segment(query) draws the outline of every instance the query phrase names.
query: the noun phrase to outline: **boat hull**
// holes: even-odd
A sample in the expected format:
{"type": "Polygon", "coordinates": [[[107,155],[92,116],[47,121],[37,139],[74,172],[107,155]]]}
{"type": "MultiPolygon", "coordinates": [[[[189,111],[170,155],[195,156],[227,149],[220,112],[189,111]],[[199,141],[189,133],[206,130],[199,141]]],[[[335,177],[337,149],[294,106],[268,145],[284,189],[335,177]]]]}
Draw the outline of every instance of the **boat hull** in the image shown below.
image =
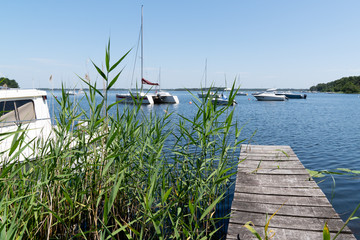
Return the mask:
{"type": "Polygon", "coordinates": [[[129,94],[131,93],[125,94],[117,94],[116,97],[117,102],[127,104],[141,103],[142,104],[178,104],[179,100],[177,96],[174,96],[167,92],[162,92],[162,91],[155,94],[147,93],[129,94]]]}
{"type": "Polygon", "coordinates": [[[235,100],[231,103],[229,105],[229,100],[217,99],[212,99],[213,104],[220,105],[228,105],[233,106],[237,104],[237,102],[235,100]]]}
{"type": "Polygon", "coordinates": [[[179,102],[178,97],[176,96],[153,96],[154,105],[155,104],[178,104],[179,102]]]}
{"type": "Polygon", "coordinates": [[[154,100],[153,100],[152,96],[147,95],[143,95],[121,94],[117,94],[116,96],[116,100],[118,103],[129,104],[141,103],[142,104],[154,104],[154,100]]]}
{"type": "Polygon", "coordinates": [[[198,93],[198,97],[201,98],[213,97],[214,98],[221,98],[221,94],[213,92],[207,93],[209,92],[200,92],[202,93],[198,93]]]}
{"type": "Polygon", "coordinates": [[[306,99],[307,95],[305,93],[304,95],[298,94],[285,94],[286,97],[290,99],[306,99]]]}
{"type": "Polygon", "coordinates": [[[306,99],[307,95],[305,94],[301,95],[303,94],[289,93],[276,93],[276,95],[285,95],[286,98],[291,99],[306,99]]]}
{"type": "Polygon", "coordinates": [[[276,95],[272,96],[266,95],[254,95],[255,98],[259,101],[285,101],[285,96],[281,95],[276,95]]]}
{"type": "Polygon", "coordinates": [[[160,92],[156,92],[152,97],[155,105],[156,104],[178,104],[179,102],[179,101],[178,97],[170,94],[169,92],[159,91],[160,92]]]}

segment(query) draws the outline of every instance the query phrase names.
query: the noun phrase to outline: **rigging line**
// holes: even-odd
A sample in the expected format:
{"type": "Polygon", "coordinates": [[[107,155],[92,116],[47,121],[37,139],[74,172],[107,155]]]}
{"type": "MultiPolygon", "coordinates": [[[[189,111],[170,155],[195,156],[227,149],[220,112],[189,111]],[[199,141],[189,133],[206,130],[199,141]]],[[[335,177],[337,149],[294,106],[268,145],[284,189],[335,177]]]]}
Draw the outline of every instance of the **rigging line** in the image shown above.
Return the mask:
{"type": "Polygon", "coordinates": [[[133,86],[134,76],[135,69],[137,60],[139,47],[141,34],[141,30],[140,29],[138,40],[136,51],[134,64],[133,69],[131,80],[130,90],[131,90],[133,86]]]}

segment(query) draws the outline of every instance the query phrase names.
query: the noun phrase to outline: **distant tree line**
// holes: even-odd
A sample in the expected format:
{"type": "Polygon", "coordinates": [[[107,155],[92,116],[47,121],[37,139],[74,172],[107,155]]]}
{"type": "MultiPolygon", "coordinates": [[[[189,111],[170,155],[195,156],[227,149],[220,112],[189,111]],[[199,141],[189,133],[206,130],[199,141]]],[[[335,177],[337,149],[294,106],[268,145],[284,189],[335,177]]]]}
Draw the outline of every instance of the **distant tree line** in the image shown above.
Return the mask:
{"type": "Polygon", "coordinates": [[[327,83],[321,83],[311,87],[310,89],[311,91],[328,92],[333,92],[354,93],[360,93],[360,76],[351,76],[349,77],[344,77],[340,79],[327,83]]]}
{"type": "Polygon", "coordinates": [[[10,79],[4,77],[0,77],[0,86],[11,88],[19,88],[19,87],[18,83],[14,80],[10,80],[10,79]]]}

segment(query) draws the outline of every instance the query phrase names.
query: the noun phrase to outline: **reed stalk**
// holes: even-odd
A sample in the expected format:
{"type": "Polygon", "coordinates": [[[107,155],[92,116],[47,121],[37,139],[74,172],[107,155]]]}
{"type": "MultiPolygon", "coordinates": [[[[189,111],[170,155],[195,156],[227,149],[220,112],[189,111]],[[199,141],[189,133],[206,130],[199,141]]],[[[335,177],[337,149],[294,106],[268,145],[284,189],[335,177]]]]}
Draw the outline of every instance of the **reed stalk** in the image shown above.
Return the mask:
{"type": "MultiPolygon", "coordinates": [[[[215,237],[219,228],[217,224],[222,217],[216,216],[216,207],[224,197],[229,185],[229,179],[234,173],[234,168],[237,163],[235,151],[241,141],[238,140],[240,131],[233,122],[233,109],[227,106],[221,107],[214,106],[210,101],[198,102],[195,116],[177,116],[172,113],[161,115],[153,113],[147,115],[143,112],[140,104],[128,105],[121,108],[116,103],[108,105],[107,92],[116,82],[122,70],[115,74],[114,78],[110,79],[111,74],[126,56],[128,52],[114,64],[110,65],[110,40],[106,52],[104,72],[94,64],[95,69],[106,82],[106,89],[104,94],[91,82],[81,78],[89,88],[83,100],[87,102],[87,109],[82,109],[78,102],[74,103],[64,91],[57,101],[59,112],[55,119],[54,136],[44,139],[34,139],[30,145],[35,151],[26,161],[2,165],[0,171],[0,239],[197,239],[210,239],[215,237]],[[109,114],[110,110],[115,110],[116,114],[109,114]],[[179,122],[172,123],[176,116],[179,122]],[[229,138],[235,131],[237,136],[229,138]]],[[[26,145],[24,138],[19,138],[18,144],[14,144],[17,154],[21,154],[21,148],[17,147],[26,145]]]]}

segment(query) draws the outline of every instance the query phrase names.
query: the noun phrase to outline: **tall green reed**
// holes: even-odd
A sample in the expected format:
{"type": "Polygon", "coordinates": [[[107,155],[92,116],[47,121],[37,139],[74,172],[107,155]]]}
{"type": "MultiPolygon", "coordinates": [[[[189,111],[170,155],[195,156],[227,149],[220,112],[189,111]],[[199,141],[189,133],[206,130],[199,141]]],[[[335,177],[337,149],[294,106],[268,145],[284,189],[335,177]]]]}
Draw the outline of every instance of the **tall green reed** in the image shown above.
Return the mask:
{"type": "MultiPolygon", "coordinates": [[[[103,94],[95,84],[81,78],[90,89],[82,100],[86,102],[88,109],[82,109],[78,102],[72,101],[64,90],[57,100],[59,112],[55,119],[54,136],[44,139],[34,139],[30,145],[35,151],[25,162],[2,165],[0,172],[0,234],[8,239],[68,239],[73,238],[88,239],[203,239],[218,238],[219,220],[228,216],[219,217],[216,213],[216,207],[224,197],[229,185],[229,180],[237,163],[236,149],[241,142],[238,138],[240,132],[233,120],[233,108],[226,106],[216,106],[210,101],[198,101],[196,114],[192,116],[178,116],[178,123],[172,123],[175,113],[149,114],[144,113],[140,103],[120,107],[115,103],[108,105],[108,92],[118,79],[122,70],[110,77],[128,53],[111,65],[110,60],[110,40],[106,49],[104,71],[94,64],[96,70],[106,83],[106,88],[103,94]],[[117,113],[111,115],[110,110],[117,113]],[[229,136],[235,134],[235,138],[229,136]]],[[[28,144],[20,139],[21,146],[28,144]]],[[[13,147],[22,152],[14,143],[13,147]]],[[[232,91],[230,99],[236,95],[232,91]]]]}

